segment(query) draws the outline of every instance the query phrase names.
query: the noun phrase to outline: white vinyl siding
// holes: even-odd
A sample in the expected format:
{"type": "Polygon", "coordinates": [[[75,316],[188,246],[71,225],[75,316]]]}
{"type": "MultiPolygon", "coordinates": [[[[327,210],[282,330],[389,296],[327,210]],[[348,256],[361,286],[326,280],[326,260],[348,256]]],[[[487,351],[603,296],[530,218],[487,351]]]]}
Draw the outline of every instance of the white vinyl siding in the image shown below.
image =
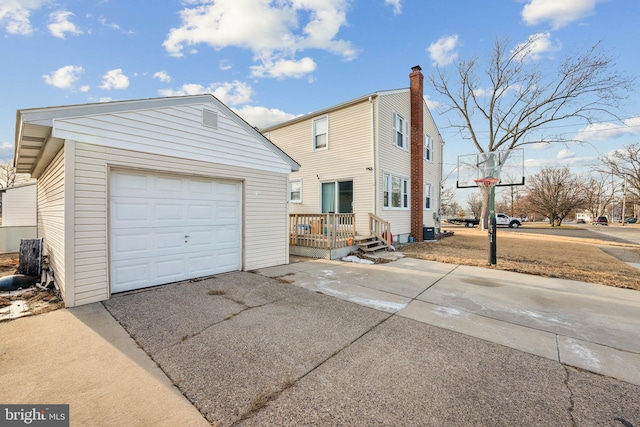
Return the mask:
{"type": "Polygon", "coordinates": [[[36,204],[36,184],[17,187],[7,188],[2,194],[2,226],[5,227],[32,227],[37,225],[36,204]]]}
{"type": "Polygon", "coordinates": [[[299,180],[294,180],[290,181],[289,186],[289,201],[293,203],[302,203],[302,180],[298,179],[299,180]]]}
{"type": "Polygon", "coordinates": [[[101,114],[54,120],[53,137],[81,141],[97,140],[106,147],[117,148],[232,166],[260,169],[275,172],[290,173],[290,165],[233,119],[209,104],[198,104],[101,114]],[[202,112],[204,108],[218,112],[218,129],[202,126],[202,112]]]}
{"type": "Polygon", "coordinates": [[[314,119],[312,127],[313,131],[313,151],[328,149],[328,118],[329,117],[325,116],[320,118],[314,119]]]}
{"type": "Polygon", "coordinates": [[[76,143],[75,204],[75,245],[76,305],[107,299],[109,295],[108,254],[108,177],[111,169],[130,169],[153,172],[161,172],[191,176],[236,180],[243,183],[243,271],[288,263],[287,216],[287,190],[288,180],[286,174],[230,166],[113,148],[83,143],[76,143]]]}
{"type": "Polygon", "coordinates": [[[65,264],[65,213],[64,209],[65,195],[64,169],[65,161],[65,153],[62,149],[54,158],[52,162],[38,179],[37,188],[37,219],[38,237],[43,239],[43,255],[48,255],[49,264],[55,275],[55,280],[59,287],[65,301],[73,296],[67,294],[65,264]]]}
{"type": "MultiPolygon", "coordinates": [[[[313,132],[313,120],[318,115],[282,127],[269,128],[270,140],[301,164],[300,171],[291,173],[290,181],[302,179],[302,203],[290,203],[289,208],[291,213],[321,213],[321,182],[332,182],[353,181],[353,211],[355,215],[356,231],[361,234],[368,234],[368,213],[372,211],[372,153],[371,104],[366,100],[340,109],[332,110],[330,114],[330,150],[312,151],[309,146],[309,137],[313,132]]],[[[392,131],[389,126],[388,134],[392,131]]]]}

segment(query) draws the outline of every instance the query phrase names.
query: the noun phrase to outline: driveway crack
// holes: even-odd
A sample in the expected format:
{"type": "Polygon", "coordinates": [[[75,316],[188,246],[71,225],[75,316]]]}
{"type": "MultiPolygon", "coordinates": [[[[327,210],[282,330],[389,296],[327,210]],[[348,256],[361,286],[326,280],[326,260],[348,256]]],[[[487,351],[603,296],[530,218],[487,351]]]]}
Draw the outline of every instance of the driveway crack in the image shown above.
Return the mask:
{"type": "Polygon", "coordinates": [[[568,411],[571,418],[571,423],[572,427],[576,427],[577,423],[574,416],[574,410],[575,406],[574,395],[572,390],[569,384],[570,376],[570,372],[567,366],[561,364],[565,371],[566,376],[565,377],[564,384],[569,393],[569,402],[568,411]]]}

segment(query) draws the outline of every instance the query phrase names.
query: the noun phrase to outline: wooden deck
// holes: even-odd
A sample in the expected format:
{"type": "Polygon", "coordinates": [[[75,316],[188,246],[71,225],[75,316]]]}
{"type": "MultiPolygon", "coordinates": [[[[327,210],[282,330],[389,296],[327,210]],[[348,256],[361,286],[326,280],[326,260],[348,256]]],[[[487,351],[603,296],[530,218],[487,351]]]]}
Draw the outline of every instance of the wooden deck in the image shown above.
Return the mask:
{"type": "Polygon", "coordinates": [[[290,245],[324,249],[335,249],[354,245],[355,233],[355,218],[354,214],[329,214],[290,214],[290,245]]]}

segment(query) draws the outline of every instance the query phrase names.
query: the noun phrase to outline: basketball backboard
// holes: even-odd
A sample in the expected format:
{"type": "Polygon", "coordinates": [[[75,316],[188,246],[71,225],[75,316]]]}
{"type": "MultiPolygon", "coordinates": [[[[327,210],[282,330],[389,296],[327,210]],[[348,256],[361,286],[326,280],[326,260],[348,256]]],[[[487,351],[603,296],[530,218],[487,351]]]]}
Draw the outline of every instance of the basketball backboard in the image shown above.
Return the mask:
{"type": "Polygon", "coordinates": [[[524,185],[525,181],[524,172],[524,149],[507,150],[479,153],[458,156],[457,176],[457,188],[477,188],[479,184],[487,181],[497,179],[496,186],[509,186],[524,185]]]}

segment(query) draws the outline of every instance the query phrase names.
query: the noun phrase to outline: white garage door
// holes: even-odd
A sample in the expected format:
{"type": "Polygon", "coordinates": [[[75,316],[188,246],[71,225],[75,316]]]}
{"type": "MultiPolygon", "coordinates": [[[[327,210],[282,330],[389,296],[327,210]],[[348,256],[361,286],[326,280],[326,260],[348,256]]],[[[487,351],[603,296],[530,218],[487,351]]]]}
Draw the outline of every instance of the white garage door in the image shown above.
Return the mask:
{"type": "Polygon", "coordinates": [[[110,179],[110,279],[112,292],[120,292],[241,269],[241,184],[237,182],[130,171],[112,171],[110,179]]]}

